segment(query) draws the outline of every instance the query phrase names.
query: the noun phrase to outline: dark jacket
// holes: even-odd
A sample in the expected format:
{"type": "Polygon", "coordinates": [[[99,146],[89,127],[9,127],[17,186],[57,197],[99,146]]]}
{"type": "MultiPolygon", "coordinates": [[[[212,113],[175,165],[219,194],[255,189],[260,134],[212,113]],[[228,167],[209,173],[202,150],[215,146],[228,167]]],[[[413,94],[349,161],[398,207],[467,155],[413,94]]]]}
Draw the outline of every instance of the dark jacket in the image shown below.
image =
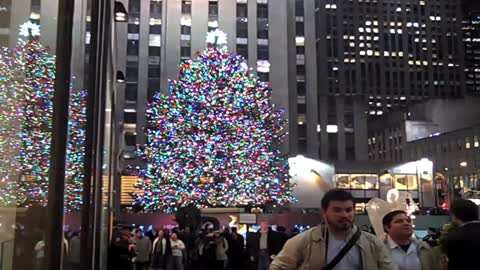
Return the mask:
{"type": "Polygon", "coordinates": [[[465,224],[457,230],[449,234],[445,242],[445,251],[448,258],[448,270],[453,270],[474,269],[478,263],[478,253],[480,249],[480,221],[470,222],[465,224]]]}
{"type": "MultiPolygon", "coordinates": [[[[255,233],[250,233],[247,238],[247,252],[250,257],[254,257],[255,261],[257,261],[260,250],[260,242],[261,232],[255,233]]],[[[269,255],[277,255],[282,249],[280,237],[279,237],[278,233],[270,229],[269,229],[267,237],[267,247],[269,255]]]]}

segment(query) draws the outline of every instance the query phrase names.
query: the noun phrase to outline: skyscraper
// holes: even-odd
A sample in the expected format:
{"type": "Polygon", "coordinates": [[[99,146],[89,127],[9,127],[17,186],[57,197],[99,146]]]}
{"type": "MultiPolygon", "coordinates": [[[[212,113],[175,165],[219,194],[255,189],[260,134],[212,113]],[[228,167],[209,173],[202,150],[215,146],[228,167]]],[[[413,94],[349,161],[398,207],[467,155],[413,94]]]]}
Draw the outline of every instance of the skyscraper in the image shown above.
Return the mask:
{"type": "Polygon", "coordinates": [[[118,62],[121,70],[126,73],[126,84],[118,89],[116,119],[122,124],[120,132],[124,138],[124,157],[132,157],[136,145],[145,143],[145,105],[155,92],[166,90],[168,80],[177,78],[179,62],[194,56],[196,51],[206,48],[205,34],[210,30],[218,28],[228,33],[228,49],[244,56],[252,69],[262,80],[271,82],[274,103],[286,109],[289,120],[289,140],[282,148],[283,152],[291,156],[299,154],[330,161],[368,160],[368,120],[391,110],[434,97],[445,98],[462,97],[465,91],[464,80],[464,50],[461,37],[461,6],[459,0],[413,1],[379,0],[294,0],[193,0],[122,0],[129,13],[129,23],[119,27],[117,34],[118,62]]]}
{"type": "MultiPolygon", "coordinates": [[[[180,62],[195,57],[196,52],[204,50],[206,46],[206,33],[215,29],[220,29],[228,35],[228,51],[239,53],[245,57],[250,68],[264,81],[270,81],[273,92],[273,103],[286,109],[289,116],[292,112],[288,110],[296,104],[296,100],[289,98],[289,89],[294,88],[294,65],[289,64],[295,60],[295,41],[294,24],[287,23],[294,18],[292,3],[286,0],[192,0],[122,0],[128,12],[128,24],[120,25],[117,31],[117,55],[120,71],[124,72],[126,79],[124,86],[120,86],[117,97],[116,119],[121,123],[119,132],[124,136],[123,157],[128,159],[132,157],[136,145],[145,144],[145,110],[147,102],[158,92],[166,92],[168,80],[177,79],[180,62]]],[[[287,142],[283,147],[284,152],[289,152],[289,146],[287,142]]]]}
{"type": "Polygon", "coordinates": [[[480,56],[480,2],[476,1],[471,1],[463,0],[463,18],[462,22],[463,36],[463,40],[465,48],[465,66],[466,88],[469,93],[477,95],[480,94],[480,62],[479,64],[480,56]]]}
{"type": "MultiPolygon", "coordinates": [[[[316,46],[305,58],[309,61],[313,55],[317,55],[317,62],[311,69],[317,68],[318,76],[307,76],[307,80],[316,79],[312,84],[318,87],[307,87],[307,91],[318,91],[318,100],[307,97],[307,112],[309,105],[318,109],[318,119],[307,113],[313,121],[307,120],[307,134],[313,134],[316,127],[320,132],[320,158],[331,160],[362,160],[367,158],[367,143],[366,132],[367,118],[383,115],[385,111],[411,103],[435,97],[460,97],[464,94],[463,63],[463,46],[461,42],[460,24],[461,10],[459,1],[380,1],[374,0],[342,1],[316,0],[316,23],[306,25],[315,28],[316,46]]],[[[307,149],[319,141],[311,135],[312,140],[307,140],[307,149]]],[[[312,36],[305,36],[305,42],[312,41],[312,36]]],[[[311,13],[311,9],[304,9],[311,13]]]]}

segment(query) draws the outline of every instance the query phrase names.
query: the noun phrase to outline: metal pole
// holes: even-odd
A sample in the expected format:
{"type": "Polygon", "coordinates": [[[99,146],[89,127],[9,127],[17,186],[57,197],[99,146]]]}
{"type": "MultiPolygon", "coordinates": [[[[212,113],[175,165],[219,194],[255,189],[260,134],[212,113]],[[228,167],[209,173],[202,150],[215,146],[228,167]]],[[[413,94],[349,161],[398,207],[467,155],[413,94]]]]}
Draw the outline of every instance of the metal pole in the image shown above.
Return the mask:
{"type": "Polygon", "coordinates": [[[49,172],[48,195],[48,209],[47,213],[48,217],[46,233],[45,252],[46,264],[49,270],[61,270],[63,267],[63,258],[62,254],[63,246],[63,225],[64,203],[65,174],[68,133],[69,99],[70,89],[72,42],[73,17],[74,9],[74,2],[69,0],[59,0],[58,21],[58,32],[57,39],[55,89],[54,89],[53,112],[52,127],[51,164],[49,172]]]}

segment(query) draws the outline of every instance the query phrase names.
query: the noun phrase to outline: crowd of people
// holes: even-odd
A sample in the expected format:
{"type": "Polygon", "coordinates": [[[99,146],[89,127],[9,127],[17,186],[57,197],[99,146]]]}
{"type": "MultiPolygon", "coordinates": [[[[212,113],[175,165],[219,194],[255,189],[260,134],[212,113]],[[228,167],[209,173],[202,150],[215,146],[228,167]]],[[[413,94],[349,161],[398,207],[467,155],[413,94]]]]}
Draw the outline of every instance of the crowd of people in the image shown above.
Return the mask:
{"type": "Polygon", "coordinates": [[[261,222],[261,228],[255,233],[249,233],[246,240],[243,235],[239,234],[236,227],[229,228],[222,231],[210,229],[203,230],[198,234],[194,234],[189,227],[184,229],[176,228],[172,230],[156,228],[145,233],[140,229],[133,229],[128,226],[117,226],[111,243],[109,257],[110,269],[139,270],[228,270],[238,270],[251,269],[268,270],[271,260],[280,252],[287,240],[300,232],[296,229],[292,229],[288,235],[286,229],[280,226],[274,232],[267,222],[261,222]]]}
{"type": "Polygon", "coordinates": [[[468,200],[458,200],[451,205],[452,220],[460,227],[444,237],[442,247],[438,247],[440,231],[430,227],[427,236],[422,239],[415,238],[411,219],[405,211],[399,210],[392,211],[383,217],[382,221],[385,237],[374,236],[372,227],[357,227],[354,222],[355,217],[354,200],[351,194],[343,190],[335,189],[326,193],[322,200],[323,223],[302,233],[294,230],[287,234],[285,228],[279,226],[276,231],[272,230],[267,222],[262,222],[258,232],[247,234],[247,239],[238,233],[236,228],[230,228],[223,231],[204,230],[196,234],[188,228],[183,229],[163,230],[156,228],[144,234],[141,230],[127,227],[119,227],[115,232],[110,249],[110,269],[139,270],[283,270],[309,269],[340,270],[360,269],[367,270],[441,270],[476,269],[474,253],[480,249],[480,226],[478,208],[474,203],[468,200]]]}

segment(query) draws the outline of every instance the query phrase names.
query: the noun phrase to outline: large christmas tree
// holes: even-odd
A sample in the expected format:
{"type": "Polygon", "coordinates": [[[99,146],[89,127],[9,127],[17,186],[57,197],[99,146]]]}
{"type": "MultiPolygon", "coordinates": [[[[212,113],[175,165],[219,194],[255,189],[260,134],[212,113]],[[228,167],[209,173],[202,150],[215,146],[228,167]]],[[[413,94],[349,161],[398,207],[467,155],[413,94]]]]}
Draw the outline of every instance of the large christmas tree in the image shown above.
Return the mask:
{"type": "MultiPolygon", "coordinates": [[[[168,94],[157,94],[149,105],[147,111],[147,144],[141,149],[140,154],[147,162],[146,168],[140,171],[141,180],[135,186],[140,190],[134,194],[134,205],[148,212],[160,210],[170,212],[192,203],[199,207],[240,206],[249,204],[260,205],[267,202],[283,204],[293,201],[288,176],[288,162],[274,147],[283,140],[286,130],[286,120],[282,117],[283,111],[275,109],[275,105],[271,103],[271,90],[268,84],[260,81],[249,71],[244,59],[238,55],[228,53],[225,47],[219,48],[216,44],[210,46],[195,59],[182,64],[178,80],[170,81],[168,94]]],[[[225,37],[214,34],[215,43],[225,37]]]]}
{"type": "MultiPolygon", "coordinates": [[[[55,56],[39,40],[39,27],[29,22],[21,26],[21,34],[26,38],[20,38],[16,47],[12,50],[2,48],[0,59],[0,85],[2,89],[0,96],[0,128],[2,132],[0,139],[0,153],[2,157],[0,165],[0,205],[14,205],[27,206],[47,204],[48,176],[50,165],[55,71],[55,56]]],[[[84,135],[86,112],[86,105],[85,91],[72,91],[71,95],[68,150],[67,154],[66,207],[69,210],[79,209],[81,203],[79,199],[82,189],[81,184],[83,179],[84,135]]]]}

